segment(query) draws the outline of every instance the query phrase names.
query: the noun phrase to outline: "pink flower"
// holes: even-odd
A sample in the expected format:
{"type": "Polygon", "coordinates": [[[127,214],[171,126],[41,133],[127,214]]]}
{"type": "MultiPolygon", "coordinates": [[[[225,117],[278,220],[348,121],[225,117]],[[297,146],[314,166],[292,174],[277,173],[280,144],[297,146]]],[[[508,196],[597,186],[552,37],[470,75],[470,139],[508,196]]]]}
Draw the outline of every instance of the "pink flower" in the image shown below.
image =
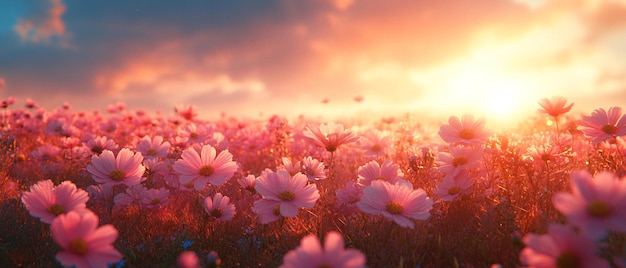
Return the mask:
{"type": "Polygon", "coordinates": [[[198,114],[196,110],[196,107],[192,105],[179,105],[175,107],[175,112],[180,116],[186,119],[186,120],[190,121],[194,120],[197,116],[198,114]]]}
{"type": "Polygon", "coordinates": [[[598,173],[595,178],[587,171],[580,171],[572,174],[570,181],[572,193],[560,192],[555,194],[553,198],[553,204],[555,208],[565,216],[570,224],[580,228],[583,233],[595,239],[599,239],[605,236],[608,230],[614,230],[626,233],[626,178],[619,179],[613,173],[607,172],[598,173]]]}
{"type": "Polygon", "coordinates": [[[152,138],[148,136],[144,136],[139,142],[136,149],[139,152],[141,152],[145,159],[163,158],[167,156],[170,148],[170,143],[164,140],[162,136],[156,136],[152,138]]]}
{"type": "Polygon", "coordinates": [[[232,161],[232,154],[227,150],[222,151],[216,155],[216,149],[209,145],[204,145],[201,149],[200,155],[195,149],[191,148],[184,150],[182,154],[182,159],[177,160],[172,168],[180,175],[179,180],[182,185],[193,183],[195,189],[200,190],[204,188],[207,183],[217,186],[222,185],[232,177],[238,168],[236,162],[232,161]]]}
{"type": "Polygon", "coordinates": [[[257,182],[255,188],[258,193],[262,195],[263,199],[268,200],[276,201],[280,202],[280,214],[285,217],[296,217],[298,213],[298,208],[313,208],[320,196],[315,184],[311,184],[307,185],[308,179],[305,175],[299,173],[291,177],[289,173],[283,170],[275,172],[268,172],[263,174],[257,182]]]}
{"type": "Polygon", "coordinates": [[[524,235],[523,241],[526,246],[520,253],[520,261],[525,265],[532,267],[592,267],[596,268],[610,267],[608,262],[596,255],[597,247],[595,242],[587,237],[576,234],[572,229],[566,226],[558,224],[551,224],[548,229],[548,234],[543,235],[531,234],[524,235]]]}
{"type": "Polygon", "coordinates": [[[325,168],[325,167],[324,163],[312,158],[311,156],[306,156],[302,161],[302,162],[304,173],[307,177],[309,181],[314,181],[319,180],[326,179],[325,168]]]}
{"type": "Polygon", "coordinates": [[[109,139],[105,136],[101,136],[89,139],[86,143],[82,145],[89,149],[92,153],[97,155],[101,154],[104,150],[109,150],[114,151],[118,149],[118,146],[113,140],[109,139]]]}
{"type": "Polygon", "coordinates": [[[484,129],[485,119],[480,119],[475,121],[473,116],[469,114],[463,115],[461,120],[455,116],[450,117],[447,125],[442,125],[440,128],[439,134],[443,140],[449,143],[457,143],[469,145],[474,144],[483,144],[491,136],[491,132],[484,129]]]}
{"type": "Polygon", "coordinates": [[[358,138],[348,129],[344,129],[344,126],[341,124],[329,123],[327,124],[323,124],[318,127],[307,126],[305,130],[303,131],[303,135],[313,140],[316,144],[325,148],[329,152],[334,152],[339,146],[343,144],[347,144],[356,141],[358,138]]]}
{"type": "Polygon", "coordinates": [[[177,262],[178,268],[200,268],[199,259],[196,253],[192,251],[184,251],[178,255],[177,262]]]}
{"type": "Polygon", "coordinates": [[[256,191],[254,188],[256,184],[256,177],[253,175],[248,175],[248,176],[237,179],[237,181],[243,189],[245,189],[251,192],[255,193],[256,191]]]}
{"type": "Polygon", "coordinates": [[[153,208],[167,205],[169,201],[169,190],[164,188],[157,189],[153,189],[145,190],[140,193],[140,198],[143,205],[147,208],[153,208]]]}
{"type": "Polygon", "coordinates": [[[387,132],[382,132],[373,130],[365,133],[364,136],[360,137],[358,141],[359,147],[361,147],[364,151],[363,155],[369,159],[375,159],[379,157],[387,155],[388,151],[391,149],[393,142],[392,136],[387,132]]]}
{"type": "Polygon", "coordinates": [[[116,228],[109,224],[97,228],[99,219],[95,214],[91,213],[81,215],[74,212],[70,212],[65,215],[61,215],[54,220],[51,225],[51,236],[54,240],[63,250],[56,254],[56,259],[64,266],[74,266],[78,268],[89,267],[108,267],[108,264],[117,262],[122,259],[122,255],[112,245],[118,236],[118,232],[116,228]]]}
{"type": "Polygon", "coordinates": [[[357,181],[358,185],[363,186],[369,186],[372,181],[378,180],[382,180],[387,181],[393,184],[403,179],[403,174],[399,167],[399,165],[394,163],[390,160],[386,159],[381,166],[378,162],[373,160],[366,164],[359,167],[358,170],[358,177],[357,181]]]}
{"type": "Polygon", "coordinates": [[[467,171],[463,170],[458,173],[453,175],[452,173],[448,174],[444,177],[442,182],[437,183],[437,187],[434,192],[440,200],[446,201],[450,201],[456,199],[460,195],[468,192],[468,189],[475,183],[470,177],[467,171]]]}
{"type": "Polygon", "coordinates": [[[231,219],[236,214],[236,210],[234,205],[230,203],[230,197],[224,196],[220,193],[216,193],[213,198],[209,197],[205,198],[204,203],[204,207],[206,212],[212,217],[220,221],[227,221],[231,219]]]}
{"type": "Polygon", "coordinates": [[[577,128],[581,131],[588,137],[593,138],[593,143],[596,144],[607,139],[626,135],[626,115],[621,115],[621,107],[610,107],[608,112],[601,108],[594,110],[590,116],[583,116],[582,125],[577,128]]]}
{"type": "Polygon", "coordinates": [[[483,152],[481,148],[477,148],[464,146],[455,146],[450,148],[450,152],[440,152],[437,159],[438,171],[454,176],[458,174],[462,170],[472,167],[479,163],[483,155],[483,152]]]}
{"type": "Polygon", "coordinates": [[[279,166],[278,167],[277,169],[281,170],[285,170],[292,176],[301,171],[302,166],[300,161],[298,161],[294,163],[290,159],[286,157],[282,157],[281,160],[283,164],[279,166]]]}
{"type": "Polygon", "coordinates": [[[268,200],[264,199],[261,199],[254,202],[252,210],[260,216],[259,222],[262,224],[266,224],[275,221],[279,219],[281,215],[280,211],[281,201],[268,200]]]}
{"type": "Polygon", "coordinates": [[[335,231],[331,231],[326,235],[323,249],[318,238],[314,235],[310,234],[302,238],[300,245],[295,249],[288,252],[283,258],[283,263],[279,268],[306,268],[329,267],[356,268],[361,267],[365,267],[366,257],[362,252],[356,249],[345,249],[344,241],[341,235],[335,231]]]}
{"type": "Polygon", "coordinates": [[[538,112],[543,114],[547,114],[555,118],[570,111],[574,104],[572,103],[566,106],[567,100],[564,96],[554,96],[549,99],[543,98],[538,102],[542,109],[539,109],[538,112]]]}
{"type": "Polygon", "coordinates": [[[344,187],[337,190],[336,192],[337,204],[342,205],[349,207],[354,207],[361,199],[362,191],[362,187],[360,187],[355,183],[351,181],[345,183],[344,187]]]}
{"type": "Polygon", "coordinates": [[[89,198],[86,191],[77,188],[75,184],[69,181],[65,181],[55,187],[50,179],[44,181],[40,181],[30,187],[30,191],[23,193],[21,200],[29,211],[32,216],[39,218],[43,222],[49,224],[58,216],[74,211],[80,214],[92,213],[86,207],[86,203],[89,198]]]}
{"type": "Polygon", "coordinates": [[[363,212],[371,214],[380,214],[404,227],[414,228],[414,222],[410,219],[424,220],[431,216],[429,212],[434,202],[427,196],[425,191],[421,189],[414,190],[402,184],[391,184],[386,181],[381,180],[371,181],[371,185],[365,188],[361,200],[356,204],[363,212]]]}
{"type": "Polygon", "coordinates": [[[140,184],[146,168],[140,163],[143,161],[143,157],[141,153],[134,153],[127,148],[122,148],[116,158],[111,150],[105,150],[99,155],[93,156],[90,163],[87,167],[87,171],[92,174],[93,179],[98,183],[103,184],[110,184],[114,185],[123,184],[130,186],[140,184]]]}

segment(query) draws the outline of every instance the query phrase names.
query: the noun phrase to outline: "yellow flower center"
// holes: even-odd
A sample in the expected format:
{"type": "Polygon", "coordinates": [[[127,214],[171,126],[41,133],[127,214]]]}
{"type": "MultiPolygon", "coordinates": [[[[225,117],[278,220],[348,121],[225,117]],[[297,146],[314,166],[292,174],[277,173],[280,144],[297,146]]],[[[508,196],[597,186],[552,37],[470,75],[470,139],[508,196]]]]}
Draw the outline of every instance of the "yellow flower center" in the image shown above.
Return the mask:
{"type": "Polygon", "coordinates": [[[209,165],[204,165],[206,166],[202,166],[199,171],[199,174],[203,176],[207,176],[207,177],[213,174],[214,173],[214,169],[213,167],[209,165]]]}
{"type": "Polygon", "coordinates": [[[160,203],[162,201],[158,198],[155,198],[151,200],[150,204],[152,205],[156,205],[160,203]]]}
{"type": "Polygon", "coordinates": [[[115,181],[122,181],[125,177],[125,172],[121,170],[116,170],[118,169],[111,171],[109,175],[109,178],[115,181]]]}
{"type": "Polygon", "coordinates": [[[189,188],[194,188],[194,182],[192,181],[190,182],[189,182],[183,185],[185,187],[191,189],[189,188]]]}
{"type": "Polygon", "coordinates": [[[601,129],[604,133],[614,135],[617,133],[617,128],[616,126],[607,124],[608,125],[604,125],[601,129]]]}
{"type": "Polygon", "coordinates": [[[97,154],[101,154],[103,150],[104,149],[100,146],[95,146],[91,148],[91,151],[97,154]]]}
{"type": "Polygon", "coordinates": [[[328,145],[327,144],[326,149],[328,152],[332,152],[336,151],[337,147],[336,145],[328,145]]]}
{"type": "Polygon", "coordinates": [[[211,210],[210,214],[212,217],[219,218],[223,215],[223,210],[219,208],[213,208],[215,209],[211,210]]]}
{"type": "Polygon", "coordinates": [[[287,190],[283,190],[285,191],[280,192],[278,196],[281,200],[286,201],[293,201],[295,198],[295,193],[291,191],[287,190]]]}
{"type": "Polygon", "coordinates": [[[314,176],[316,172],[310,167],[306,167],[305,170],[305,174],[309,176],[314,176]]]}
{"type": "Polygon", "coordinates": [[[402,214],[403,212],[403,208],[399,203],[392,201],[386,205],[386,209],[389,213],[394,214],[402,214]]]}
{"type": "Polygon", "coordinates": [[[282,215],[280,213],[280,206],[276,206],[275,208],[274,206],[273,213],[274,215],[278,216],[282,215]]]}
{"type": "Polygon", "coordinates": [[[157,152],[155,149],[151,148],[147,150],[146,154],[150,156],[154,156],[158,153],[157,152]]]}
{"type": "Polygon", "coordinates": [[[610,205],[603,201],[599,200],[595,200],[595,201],[590,202],[587,207],[587,211],[591,216],[599,218],[602,218],[607,216],[611,213],[612,209],[611,209],[610,205]]]}
{"type": "Polygon", "coordinates": [[[382,148],[379,144],[376,144],[372,146],[371,150],[374,152],[379,152],[383,149],[382,148]]]}
{"type": "Polygon", "coordinates": [[[190,136],[192,139],[197,139],[199,136],[200,135],[196,132],[192,132],[191,131],[190,136]]]}
{"type": "Polygon", "coordinates": [[[69,245],[69,250],[73,253],[77,255],[81,255],[81,256],[87,253],[88,249],[88,245],[87,244],[84,240],[80,238],[75,238],[77,239],[72,240],[69,245]]]}
{"type": "Polygon", "coordinates": [[[565,251],[558,256],[556,262],[556,266],[559,268],[576,268],[580,267],[580,261],[579,257],[575,254],[571,252],[567,251],[565,251]]]}
{"type": "Polygon", "coordinates": [[[463,129],[459,132],[459,136],[460,138],[469,140],[473,138],[474,138],[475,134],[471,129],[463,129]]]}
{"type": "Polygon", "coordinates": [[[466,157],[462,156],[457,156],[459,157],[455,157],[452,161],[453,166],[456,167],[467,164],[468,161],[466,157]]]}
{"type": "Polygon", "coordinates": [[[448,189],[448,194],[451,195],[455,195],[459,193],[460,193],[461,190],[459,186],[453,186],[448,189]]]}
{"type": "Polygon", "coordinates": [[[48,212],[56,216],[60,215],[61,214],[65,213],[65,208],[62,206],[57,204],[53,204],[49,206],[47,210],[48,212]]]}

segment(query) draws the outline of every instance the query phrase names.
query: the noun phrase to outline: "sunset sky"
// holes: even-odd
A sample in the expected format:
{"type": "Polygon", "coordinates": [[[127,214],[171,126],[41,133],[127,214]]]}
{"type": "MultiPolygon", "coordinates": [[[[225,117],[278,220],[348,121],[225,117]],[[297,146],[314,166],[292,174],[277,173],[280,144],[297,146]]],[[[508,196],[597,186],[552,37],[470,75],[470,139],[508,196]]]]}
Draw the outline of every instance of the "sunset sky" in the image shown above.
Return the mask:
{"type": "Polygon", "coordinates": [[[520,121],[525,116],[536,113],[540,98],[562,95],[575,103],[573,113],[588,114],[594,109],[626,105],[626,0],[417,0],[395,1],[359,0],[193,1],[134,0],[130,1],[33,1],[4,1],[0,14],[0,97],[16,97],[20,106],[28,96],[47,109],[53,109],[68,101],[76,111],[105,110],[108,104],[124,101],[130,110],[160,111],[170,115],[179,104],[195,105],[203,118],[214,118],[223,112],[229,115],[256,118],[278,114],[288,116],[308,115],[332,118],[358,116],[384,117],[410,112],[428,119],[445,120],[450,116],[468,113],[484,117],[494,125],[520,121]]]}

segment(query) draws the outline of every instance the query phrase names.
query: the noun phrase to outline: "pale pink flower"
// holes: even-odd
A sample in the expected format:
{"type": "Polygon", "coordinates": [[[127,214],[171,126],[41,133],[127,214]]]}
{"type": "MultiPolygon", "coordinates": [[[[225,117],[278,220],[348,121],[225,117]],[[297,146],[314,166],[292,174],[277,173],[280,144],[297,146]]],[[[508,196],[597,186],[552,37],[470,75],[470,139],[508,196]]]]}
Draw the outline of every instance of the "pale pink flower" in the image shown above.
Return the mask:
{"type": "Polygon", "coordinates": [[[70,212],[65,215],[61,215],[54,220],[51,225],[51,236],[54,240],[63,250],[56,254],[56,258],[62,265],[67,267],[74,266],[77,268],[98,267],[107,268],[108,264],[115,263],[121,260],[123,256],[112,245],[118,237],[118,232],[116,228],[109,224],[98,227],[99,217],[92,213],[81,215],[74,212],[70,212]]]}
{"type": "Polygon", "coordinates": [[[221,151],[218,155],[215,148],[209,145],[204,145],[201,149],[200,155],[195,149],[191,148],[184,150],[181,155],[182,159],[177,160],[172,168],[179,174],[179,182],[183,185],[193,182],[194,187],[197,191],[203,189],[207,183],[217,186],[222,185],[234,175],[238,168],[237,163],[232,160],[232,154],[227,150],[221,151]]]}
{"type": "Polygon", "coordinates": [[[281,217],[280,209],[282,201],[267,200],[265,199],[261,199],[254,202],[253,206],[252,211],[259,215],[259,221],[261,224],[265,224],[276,221],[281,217]]]}
{"type": "Polygon", "coordinates": [[[200,144],[204,144],[212,137],[211,133],[212,131],[206,124],[200,124],[190,123],[181,127],[178,132],[178,136],[188,145],[194,144],[195,143],[200,144]]]}
{"type": "Polygon", "coordinates": [[[180,116],[184,118],[189,121],[191,121],[195,119],[198,115],[196,107],[193,105],[179,105],[175,107],[175,112],[180,116]]]}
{"type": "Polygon", "coordinates": [[[171,145],[168,141],[164,141],[163,137],[158,135],[153,138],[148,136],[144,136],[139,142],[136,147],[137,152],[141,152],[145,159],[165,158],[168,154],[171,145]]]}
{"type": "Polygon", "coordinates": [[[594,110],[590,116],[583,116],[582,123],[578,128],[581,131],[588,137],[593,138],[593,143],[596,144],[607,139],[613,138],[626,135],[626,114],[622,115],[621,112],[621,107],[610,107],[608,112],[602,108],[594,110]]]}
{"type": "Polygon", "coordinates": [[[543,108],[538,110],[539,113],[546,114],[556,118],[557,117],[570,111],[574,104],[572,103],[566,106],[567,98],[560,96],[554,96],[549,99],[543,97],[538,103],[543,108]]]}
{"type": "Polygon", "coordinates": [[[358,143],[360,148],[364,150],[363,156],[369,159],[376,159],[380,157],[384,156],[392,149],[393,139],[390,133],[380,131],[372,130],[366,132],[363,136],[359,138],[358,143]]]}
{"type": "Polygon", "coordinates": [[[357,206],[355,204],[361,200],[362,191],[362,187],[351,181],[348,181],[344,187],[337,190],[336,192],[337,204],[342,205],[349,207],[357,206]]]}
{"type": "Polygon", "coordinates": [[[553,206],[566,217],[568,223],[581,229],[583,233],[595,239],[599,239],[605,236],[608,230],[612,230],[626,233],[626,177],[620,180],[616,175],[610,172],[604,172],[598,173],[594,178],[588,171],[581,171],[572,173],[570,181],[572,193],[560,192],[555,194],[553,198],[553,206]]]}
{"type": "Polygon", "coordinates": [[[310,156],[306,156],[302,161],[302,169],[307,177],[309,181],[315,181],[325,179],[327,178],[325,172],[325,167],[324,163],[316,159],[314,159],[310,156]]]}
{"type": "Polygon", "coordinates": [[[142,196],[148,189],[142,185],[136,185],[131,187],[127,187],[124,192],[116,194],[113,200],[116,208],[125,207],[130,206],[134,204],[140,204],[142,196]]]}
{"type": "Polygon", "coordinates": [[[450,173],[445,175],[442,182],[437,183],[437,187],[434,192],[440,200],[446,201],[450,201],[455,199],[462,194],[465,194],[469,192],[470,187],[474,184],[474,180],[471,179],[467,171],[463,170],[455,174],[450,173]]]}
{"type": "Polygon", "coordinates": [[[283,263],[279,268],[307,268],[330,267],[355,268],[365,267],[366,257],[359,249],[345,249],[345,244],[341,235],[335,231],[331,231],[326,235],[323,248],[318,238],[314,235],[310,234],[302,238],[300,245],[295,249],[288,252],[283,258],[283,263]]]}
{"type": "Polygon", "coordinates": [[[455,116],[449,117],[449,124],[443,125],[440,127],[439,134],[444,141],[450,143],[457,143],[469,145],[476,144],[483,144],[491,136],[491,132],[484,129],[485,121],[484,119],[474,120],[473,116],[469,114],[464,114],[461,119],[455,116]]]}
{"type": "Polygon", "coordinates": [[[50,144],[47,144],[40,146],[31,153],[31,156],[42,161],[49,161],[57,159],[61,150],[59,147],[50,144]]]}
{"type": "Polygon", "coordinates": [[[302,171],[301,161],[298,161],[294,163],[290,159],[286,157],[281,157],[282,165],[278,166],[277,170],[285,170],[292,176],[302,171]]]}
{"type": "Polygon", "coordinates": [[[425,191],[421,189],[414,190],[411,188],[401,184],[392,184],[383,180],[371,181],[371,185],[367,187],[363,190],[363,194],[356,206],[364,212],[370,214],[380,214],[389,219],[404,227],[414,228],[414,222],[410,219],[419,220],[424,220],[429,217],[433,202],[427,195],[425,191]]]}
{"type": "Polygon", "coordinates": [[[79,188],[73,183],[69,181],[65,181],[55,187],[50,179],[38,182],[30,187],[30,191],[23,193],[21,199],[26,208],[32,216],[39,218],[44,223],[51,223],[57,216],[74,211],[81,214],[91,213],[86,207],[86,203],[89,199],[87,192],[79,188]]]}
{"type": "Polygon", "coordinates": [[[359,138],[353,134],[351,130],[344,128],[343,124],[337,123],[330,123],[326,124],[322,124],[318,127],[307,126],[305,130],[303,131],[303,135],[309,138],[314,141],[318,145],[323,147],[329,152],[333,152],[341,145],[350,143],[355,141],[359,138]]]}
{"type": "Polygon", "coordinates": [[[142,204],[147,208],[152,208],[166,206],[169,201],[169,190],[164,188],[157,189],[152,189],[146,190],[141,192],[140,197],[142,204]]]}
{"type": "Polygon", "coordinates": [[[384,160],[381,166],[377,161],[373,160],[364,165],[360,166],[358,169],[358,177],[357,181],[358,185],[363,186],[369,186],[372,181],[378,180],[382,180],[390,182],[392,184],[402,180],[404,175],[400,169],[399,165],[394,163],[390,159],[384,160]]]}
{"type": "Polygon", "coordinates": [[[479,163],[483,155],[483,150],[480,148],[468,146],[455,146],[450,148],[449,152],[439,152],[436,163],[438,164],[438,171],[454,176],[458,174],[462,170],[474,167],[479,163]]]}
{"type": "Polygon", "coordinates": [[[305,175],[299,173],[291,177],[289,173],[283,170],[275,172],[268,172],[257,181],[255,188],[260,195],[266,200],[271,200],[280,202],[280,214],[285,217],[296,217],[298,213],[298,208],[313,208],[320,196],[316,184],[311,184],[307,185],[308,179],[305,175]]]}
{"type": "Polygon", "coordinates": [[[199,259],[196,253],[192,251],[182,251],[177,258],[177,262],[178,268],[199,268],[203,267],[199,264],[199,259]]]}
{"type": "Polygon", "coordinates": [[[599,268],[610,267],[608,262],[597,255],[597,244],[590,238],[575,233],[570,227],[553,223],[548,228],[548,233],[544,235],[528,234],[524,236],[523,241],[526,246],[520,253],[520,261],[529,267],[545,268],[558,267],[590,267],[599,268]]]}
{"type": "Polygon", "coordinates": [[[110,184],[114,185],[123,184],[130,186],[140,184],[146,168],[142,165],[143,157],[141,153],[133,153],[129,148],[122,148],[115,157],[111,150],[105,150],[99,155],[92,156],[91,162],[87,167],[87,171],[92,174],[93,179],[98,183],[103,184],[110,184]]]}
{"type": "Polygon", "coordinates": [[[105,136],[97,136],[99,137],[92,138],[87,141],[88,142],[83,143],[84,146],[89,149],[92,153],[97,155],[101,154],[104,150],[116,151],[118,149],[118,145],[111,139],[105,136]]]}
{"type": "Polygon", "coordinates": [[[230,203],[230,197],[224,196],[220,193],[216,193],[213,198],[209,197],[205,198],[204,203],[204,207],[206,212],[212,217],[220,221],[227,221],[231,219],[236,213],[236,209],[234,204],[230,203]]]}
{"type": "Polygon", "coordinates": [[[256,190],[254,189],[256,182],[257,178],[253,175],[251,174],[244,177],[237,179],[237,181],[240,185],[242,188],[254,193],[256,190]]]}

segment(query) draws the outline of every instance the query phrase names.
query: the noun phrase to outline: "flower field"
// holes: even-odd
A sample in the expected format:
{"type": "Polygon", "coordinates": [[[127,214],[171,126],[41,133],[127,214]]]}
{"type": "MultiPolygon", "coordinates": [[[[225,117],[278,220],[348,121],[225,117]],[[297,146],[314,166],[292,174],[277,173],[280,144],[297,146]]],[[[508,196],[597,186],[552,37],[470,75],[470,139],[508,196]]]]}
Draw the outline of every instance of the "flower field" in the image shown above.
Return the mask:
{"type": "Polygon", "coordinates": [[[468,114],[451,116],[439,125],[426,125],[415,115],[379,119],[368,123],[324,122],[303,117],[293,120],[277,115],[259,121],[224,117],[210,121],[200,120],[194,106],[178,106],[170,116],[129,110],[123,104],[111,105],[106,112],[74,112],[68,104],[48,112],[29,99],[22,109],[11,97],[2,102],[0,145],[0,267],[527,267],[626,267],[626,135],[626,116],[619,107],[600,107],[582,116],[570,115],[571,104],[563,96],[539,100],[537,116],[520,121],[515,132],[487,128],[485,120],[468,114]]]}

